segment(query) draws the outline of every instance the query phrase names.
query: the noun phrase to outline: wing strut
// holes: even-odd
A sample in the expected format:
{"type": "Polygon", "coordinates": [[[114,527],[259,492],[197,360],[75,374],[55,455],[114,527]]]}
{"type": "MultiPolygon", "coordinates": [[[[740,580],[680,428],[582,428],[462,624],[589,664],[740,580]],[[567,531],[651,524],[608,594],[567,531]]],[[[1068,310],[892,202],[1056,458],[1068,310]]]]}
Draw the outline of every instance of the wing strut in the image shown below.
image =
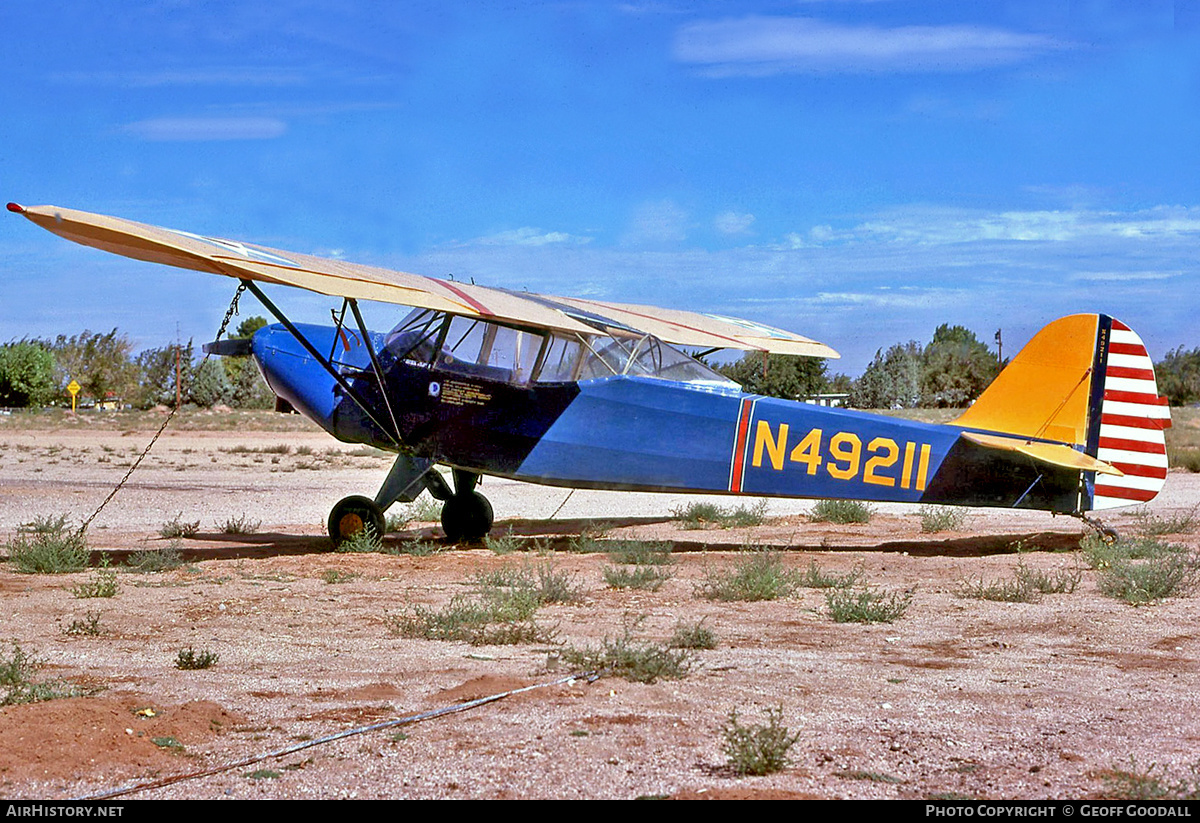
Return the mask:
{"type": "Polygon", "coordinates": [[[346,298],[357,324],[365,346],[369,354],[371,361],[385,405],[397,439],[400,440],[400,430],[392,408],[390,402],[382,368],[368,331],[358,307],[356,299],[352,298],[346,298]]]}
{"type": "MultiPolygon", "coordinates": [[[[403,446],[398,430],[391,430],[373,414],[370,408],[340,372],[334,368],[330,360],[324,357],[298,329],[251,280],[243,278],[242,282],[308,352],[334,379],[366,416],[398,446],[403,446]]],[[[386,398],[386,388],[381,384],[380,389],[386,398]]]]}

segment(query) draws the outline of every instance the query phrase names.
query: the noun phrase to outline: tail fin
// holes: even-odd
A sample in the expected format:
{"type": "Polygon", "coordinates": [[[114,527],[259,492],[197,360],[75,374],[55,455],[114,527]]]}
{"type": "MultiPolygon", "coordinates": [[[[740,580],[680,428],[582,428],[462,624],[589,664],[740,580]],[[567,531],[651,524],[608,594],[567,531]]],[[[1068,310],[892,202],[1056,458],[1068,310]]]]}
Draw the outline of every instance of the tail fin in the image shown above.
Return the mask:
{"type": "Polygon", "coordinates": [[[1158,395],[1152,362],[1139,336],[1122,323],[1106,315],[1066,316],[1044,327],[1015,357],[970,409],[954,422],[960,426],[1067,444],[1120,470],[1120,476],[1084,471],[1079,502],[1079,510],[1112,508],[1153,500],[1165,482],[1167,466],[1164,430],[1171,425],[1167,399],[1158,395]]]}

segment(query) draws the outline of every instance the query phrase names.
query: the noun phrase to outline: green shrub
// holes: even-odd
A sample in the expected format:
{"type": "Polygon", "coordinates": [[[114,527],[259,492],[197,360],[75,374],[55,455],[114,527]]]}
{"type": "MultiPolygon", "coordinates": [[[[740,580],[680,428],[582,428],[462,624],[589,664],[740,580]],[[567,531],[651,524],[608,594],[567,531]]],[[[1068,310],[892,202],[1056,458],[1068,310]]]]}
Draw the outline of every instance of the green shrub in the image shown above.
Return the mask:
{"type": "Polygon", "coordinates": [[[1001,602],[1030,602],[1038,598],[1037,592],[1024,581],[1017,579],[1007,580],[985,581],[982,577],[977,581],[965,581],[960,584],[958,592],[960,597],[1001,602]]]}
{"type": "Polygon", "coordinates": [[[921,525],[923,533],[936,533],[944,531],[961,531],[967,521],[968,513],[967,509],[949,506],[928,506],[922,505],[919,510],[921,525]]]}
{"type": "Polygon", "coordinates": [[[261,521],[251,520],[244,514],[234,518],[228,518],[222,528],[222,533],[230,535],[240,535],[256,533],[261,526],[261,521]]]}
{"type": "Polygon", "coordinates": [[[1176,534],[1191,534],[1197,529],[1197,506],[1189,510],[1171,515],[1157,516],[1143,508],[1134,513],[1138,531],[1142,536],[1151,537],[1176,534]]]}
{"type": "Polygon", "coordinates": [[[1185,593],[1193,586],[1197,576],[1198,562],[1197,555],[1183,552],[1175,552],[1137,561],[1118,561],[1098,571],[1098,582],[1101,593],[1122,600],[1132,605],[1142,605],[1185,593]]]}
{"type": "Polygon", "coordinates": [[[756,550],[744,551],[744,557],[736,563],[733,569],[719,572],[706,572],[706,580],[698,586],[698,593],[708,599],[727,601],[755,601],[772,600],[788,596],[794,592],[799,582],[799,576],[786,568],[778,551],[756,550]]]}
{"type": "Polygon", "coordinates": [[[847,500],[819,500],[813,507],[810,513],[811,522],[828,522],[839,524],[868,523],[875,512],[870,505],[861,501],[847,500]]]}
{"type": "Polygon", "coordinates": [[[53,518],[37,517],[32,522],[18,526],[17,533],[6,545],[6,550],[17,571],[25,574],[44,573],[54,574],[78,572],[87,567],[90,556],[83,534],[76,530],[67,528],[65,515],[53,518]]]}
{"type": "Polygon", "coordinates": [[[1168,463],[1172,466],[1182,468],[1194,473],[1200,472],[1200,448],[1184,447],[1168,447],[1168,463]]]}
{"type": "Polygon", "coordinates": [[[188,522],[182,521],[182,512],[174,518],[163,525],[160,529],[160,535],[165,538],[170,539],[175,539],[191,537],[199,532],[200,525],[200,521],[188,522]]]}
{"type": "Polygon", "coordinates": [[[379,544],[377,551],[386,554],[406,555],[420,557],[426,557],[440,554],[448,550],[447,546],[436,541],[415,539],[402,541],[397,544],[379,544]]]}
{"type": "Polygon", "coordinates": [[[836,776],[840,778],[894,784],[899,784],[905,782],[900,778],[885,773],[863,770],[848,770],[844,771],[835,772],[836,776]]]}
{"type": "Polygon", "coordinates": [[[602,571],[606,583],[610,588],[621,589],[634,589],[656,591],[672,576],[670,572],[659,567],[653,566],[609,566],[602,571]]]}
{"type": "Polygon", "coordinates": [[[822,570],[815,561],[811,561],[808,569],[801,575],[797,579],[799,585],[805,588],[823,589],[842,588],[848,588],[856,584],[863,574],[862,568],[858,568],[841,575],[822,570]]]}
{"type": "Polygon", "coordinates": [[[384,548],[381,535],[377,534],[372,526],[367,526],[342,540],[336,547],[336,551],[340,553],[379,553],[384,552],[384,548]]]}
{"type": "Polygon", "coordinates": [[[891,623],[903,616],[912,600],[912,592],[902,594],[878,592],[871,588],[855,589],[839,589],[831,590],[826,593],[827,607],[832,618],[836,622],[876,623],[881,622],[891,623]]]}
{"type": "Polygon", "coordinates": [[[430,522],[435,523],[440,522],[441,512],[444,502],[437,499],[428,494],[424,494],[414,501],[409,503],[401,516],[405,518],[405,523],[419,522],[424,523],[430,522]]]}
{"type": "Polygon", "coordinates": [[[323,571],[321,575],[322,580],[327,584],[338,584],[347,582],[361,577],[361,573],[334,568],[328,568],[323,571]]]}
{"type": "Polygon", "coordinates": [[[577,649],[569,646],[561,652],[561,659],[570,665],[583,669],[607,672],[631,681],[651,684],[660,679],[671,680],[681,679],[689,673],[692,661],[690,654],[684,649],[674,650],[663,646],[635,641],[627,628],[625,635],[614,640],[607,638],[599,648],[577,649]]]}
{"type": "Polygon", "coordinates": [[[739,721],[737,710],[732,710],[722,730],[723,742],[722,748],[727,757],[730,768],[739,776],[772,774],[787,767],[789,751],[799,739],[800,733],[792,734],[782,721],[783,710],[780,706],[774,709],[766,709],[767,724],[742,725],[739,721]]]}
{"type": "Polygon", "coordinates": [[[1117,539],[1109,542],[1090,534],[1080,544],[1090,563],[1097,571],[1099,588],[1104,595],[1123,600],[1132,605],[1143,605],[1187,592],[1194,584],[1200,571],[1200,554],[1182,546],[1167,544],[1149,537],[1117,539]]]}
{"type": "Polygon", "coordinates": [[[101,613],[88,611],[84,618],[74,618],[63,631],[65,634],[73,636],[98,636],[103,633],[103,629],[100,624],[101,613]]]}
{"type": "Polygon", "coordinates": [[[175,663],[175,668],[183,670],[201,670],[213,667],[219,660],[219,654],[207,650],[195,651],[191,646],[178,652],[175,663]]]}
{"type": "Polygon", "coordinates": [[[483,541],[485,546],[495,554],[500,555],[507,555],[519,551],[524,547],[520,537],[515,536],[510,528],[506,533],[498,537],[485,536],[483,541]]]}
{"type": "Polygon", "coordinates": [[[467,642],[473,645],[508,645],[552,642],[556,633],[554,629],[539,626],[533,619],[537,609],[544,604],[574,602],[581,598],[570,577],[549,563],[504,568],[475,576],[475,593],[457,595],[440,611],[417,605],[388,621],[393,632],[409,638],[467,642]]]}
{"type": "Polygon", "coordinates": [[[1129,769],[1112,768],[1102,777],[1105,785],[1104,799],[1152,801],[1173,800],[1200,800],[1200,763],[1192,764],[1190,777],[1175,778],[1153,763],[1147,768],[1140,768],[1131,756],[1129,769]]]}
{"type": "Polygon", "coordinates": [[[96,571],[91,580],[76,586],[71,589],[73,595],[78,599],[97,598],[110,598],[116,595],[119,588],[115,570],[108,567],[106,557],[102,567],[96,571]]]}
{"type": "Polygon", "coordinates": [[[133,571],[140,573],[155,573],[177,569],[185,565],[181,548],[177,542],[173,543],[161,549],[139,551],[132,554],[126,559],[126,565],[133,571]]]}
{"type": "Polygon", "coordinates": [[[1041,594],[1073,593],[1081,581],[1081,573],[1080,569],[1050,571],[1031,569],[1023,564],[1019,564],[1016,571],[1016,578],[1025,585],[1041,594]]]}
{"type": "Polygon", "coordinates": [[[715,649],[717,645],[717,639],[715,633],[705,625],[703,619],[693,623],[679,622],[668,644],[670,648],[701,650],[715,649]]]}
{"type": "Polygon", "coordinates": [[[612,563],[631,565],[668,565],[675,563],[675,558],[672,553],[673,546],[672,542],[658,541],[628,540],[608,541],[605,548],[612,563]]]}
{"type": "Polygon", "coordinates": [[[581,601],[582,595],[569,574],[561,571],[551,562],[525,563],[518,568],[508,567],[477,575],[475,579],[477,590],[486,599],[503,599],[511,597],[530,600],[535,607],[553,603],[571,603],[581,601]]]}
{"type": "Polygon", "coordinates": [[[458,594],[441,611],[418,606],[413,607],[405,614],[389,619],[391,630],[405,638],[450,641],[465,641],[472,645],[512,645],[525,643],[552,642],[555,632],[538,626],[533,619],[537,606],[536,599],[517,596],[486,599],[458,594]]]}
{"type": "Polygon", "coordinates": [[[41,681],[35,680],[36,671],[42,666],[41,662],[24,651],[19,644],[13,641],[11,655],[0,654],[0,690],[4,691],[0,699],[0,706],[38,702],[61,698],[78,696],[80,692],[76,689],[56,681],[41,681]]]}
{"type": "Polygon", "coordinates": [[[722,528],[743,528],[761,525],[765,521],[766,500],[760,500],[752,504],[728,508],[705,502],[695,502],[672,511],[672,515],[686,529],[700,529],[709,526],[716,526],[722,528]]]}

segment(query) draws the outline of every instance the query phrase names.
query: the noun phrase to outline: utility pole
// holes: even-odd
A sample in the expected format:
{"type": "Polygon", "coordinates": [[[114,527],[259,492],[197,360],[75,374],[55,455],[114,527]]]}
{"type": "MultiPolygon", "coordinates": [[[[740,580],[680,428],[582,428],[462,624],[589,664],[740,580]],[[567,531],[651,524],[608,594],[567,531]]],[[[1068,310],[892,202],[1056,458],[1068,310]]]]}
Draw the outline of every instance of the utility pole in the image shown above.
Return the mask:
{"type": "Polygon", "coordinates": [[[179,407],[182,406],[182,396],[184,393],[180,387],[179,382],[179,320],[176,320],[175,325],[175,412],[179,412],[179,407]]]}
{"type": "Polygon", "coordinates": [[[1002,330],[998,329],[995,334],[995,338],[998,348],[998,362],[1002,368],[1003,367],[1002,342],[1002,330]]]}

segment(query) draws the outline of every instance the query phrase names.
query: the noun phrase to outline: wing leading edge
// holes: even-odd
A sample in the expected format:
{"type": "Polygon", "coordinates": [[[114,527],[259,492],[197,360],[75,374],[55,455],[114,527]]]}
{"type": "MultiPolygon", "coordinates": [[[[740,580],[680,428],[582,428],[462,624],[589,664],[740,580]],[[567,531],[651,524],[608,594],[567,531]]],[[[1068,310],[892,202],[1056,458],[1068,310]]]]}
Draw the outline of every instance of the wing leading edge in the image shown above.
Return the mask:
{"type": "Polygon", "coordinates": [[[113,217],[52,206],[24,207],[11,202],[7,207],[45,229],[71,241],[130,258],[241,279],[292,286],[331,296],[384,302],[559,331],[592,334],[596,317],[607,318],[615,330],[635,330],[650,334],[670,344],[710,348],[725,348],[836,359],[838,353],[828,346],[793,333],[742,320],[692,312],[570,298],[526,296],[506,290],[456,282],[172,230],[113,217]]]}

